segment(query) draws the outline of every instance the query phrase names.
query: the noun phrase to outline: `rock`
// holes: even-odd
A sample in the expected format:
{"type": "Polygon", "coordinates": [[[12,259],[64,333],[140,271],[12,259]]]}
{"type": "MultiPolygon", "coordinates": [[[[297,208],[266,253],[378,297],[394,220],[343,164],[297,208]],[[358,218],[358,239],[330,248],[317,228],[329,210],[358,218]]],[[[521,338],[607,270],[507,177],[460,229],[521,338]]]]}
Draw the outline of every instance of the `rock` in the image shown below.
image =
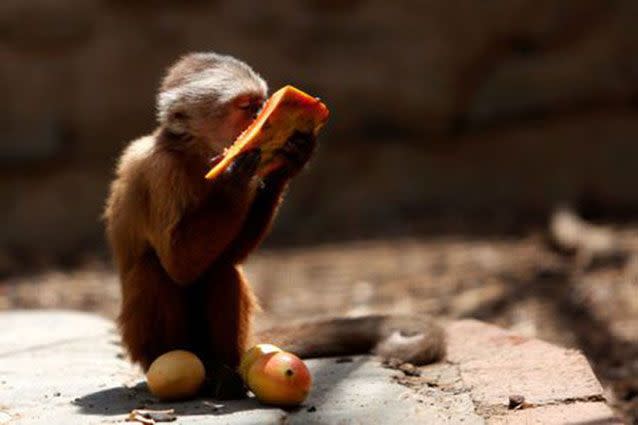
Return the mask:
{"type": "Polygon", "coordinates": [[[0,377],[0,424],[5,418],[13,424],[87,424],[122,421],[136,409],[140,420],[148,419],[148,412],[170,412],[161,417],[169,421],[174,413],[179,424],[281,424],[400,423],[405,425],[426,423],[447,424],[491,424],[528,423],[561,424],[567,419],[616,422],[602,395],[602,390],[581,354],[532,339],[522,338],[501,329],[474,321],[453,322],[447,327],[450,341],[448,361],[420,368],[422,376],[410,376],[395,370],[384,368],[379,360],[370,356],[353,356],[351,362],[339,362],[334,359],[308,360],[315,384],[309,398],[300,409],[287,411],[260,405],[255,399],[221,402],[199,399],[186,402],[158,403],[148,392],[139,371],[117,356],[118,347],[108,341],[113,337],[114,328],[111,322],[88,314],[56,311],[16,311],[0,313],[0,377]],[[517,390],[530,405],[524,410],[508,410],[508,397],[517,390]]]}

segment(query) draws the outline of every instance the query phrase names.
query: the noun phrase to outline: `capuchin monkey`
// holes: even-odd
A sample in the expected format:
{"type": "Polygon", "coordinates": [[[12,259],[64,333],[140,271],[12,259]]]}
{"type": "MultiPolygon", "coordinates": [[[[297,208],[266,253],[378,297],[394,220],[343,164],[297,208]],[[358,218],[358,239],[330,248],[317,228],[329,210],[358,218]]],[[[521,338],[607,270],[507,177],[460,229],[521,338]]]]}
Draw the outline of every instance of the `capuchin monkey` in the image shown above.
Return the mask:
{"type": "Polygon", "coordinates": [[[155,358],[168,351],[182,349],[195,353],[204,362],[212,395],[219,398],[238,398],[247,394],[236,370],[243,352],[254,342],[273,343],[304,358],[312,357],[372,353],[422,365],[441,359],[445,352],[444,333],[430,318],[374,315],[355,318],[339,318],[272,329],[252,337],[251,323],[258,304],[240,265],[258,245],[267,233],[288,184],[303,168],[315,150],[316,142],[312,134],[294,134],[278,152],[285,166],[260,179],[255,175],[261,154],[258,148],[239,155],[223,173],[212,181],[203,178],[214,162],[252,121],[267,97],[267,86],[264,80],[245,63],[232,57],[211,53],[193,53],[183,57],[169,69],[162,82],[157,98],[158,126],[153,133],[131,142],[120,158],[105,209],[106,232],[118,269],[121,282],[122,302],[118,322],[123,342],[131,358],[146,371],[155,358]]]}

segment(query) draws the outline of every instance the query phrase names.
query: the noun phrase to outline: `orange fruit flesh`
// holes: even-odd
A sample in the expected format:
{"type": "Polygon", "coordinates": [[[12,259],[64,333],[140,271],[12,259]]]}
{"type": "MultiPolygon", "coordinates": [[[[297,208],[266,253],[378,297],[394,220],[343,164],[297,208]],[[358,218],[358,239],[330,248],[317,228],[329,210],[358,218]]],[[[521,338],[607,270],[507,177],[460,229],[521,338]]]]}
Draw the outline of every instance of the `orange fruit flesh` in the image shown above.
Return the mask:
{"type": "Polygon", "coordinates": [[[221,173],[233,160],[238,154],[257,147],[261,148],[261,159],[258,169],[257,174],[262,177],[274,170],[281,164],[277,157],[276,152],[296,131],[316,135],[327,120],[329,112],[326,106],[318,99],[292,86],[288,85],[275,92],[266,102],[260,113],[250,125],[224,153],[222,160],[215,165],[206,175],[205,179],[213,179],[221,173]]]}

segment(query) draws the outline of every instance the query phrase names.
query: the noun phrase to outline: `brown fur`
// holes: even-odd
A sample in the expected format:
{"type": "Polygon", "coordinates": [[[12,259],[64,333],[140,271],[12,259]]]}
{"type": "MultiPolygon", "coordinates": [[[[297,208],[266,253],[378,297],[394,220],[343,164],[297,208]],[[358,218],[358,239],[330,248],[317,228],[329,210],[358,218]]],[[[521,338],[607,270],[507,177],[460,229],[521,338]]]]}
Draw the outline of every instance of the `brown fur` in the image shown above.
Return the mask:
{"type": "Polygon", "coordinates": [[[397,315],[367,315],[367,316],[347,318],[333,318],[272,328],[256,334],[256,341],[277,345],[304,358],[312,357],[339,356],[366,353],[374,353],[385,358],[395,358],[418,365],[423,365],[442,359],[446,353],[445,336],[441,327],[431,318],[419,316],[397,315]]]}
{"type": "MultiPolygon", "coordinates": [[[[258,182],[254,176],[256,151],[237,160],[217,179],[209,181],[202,178],[210,166],[210,158],[216,155],[248,125],[252,117],[232,105],[237,98],[263,100],[265,84],[248,66],[234,59],[217,55],[188,55],[169,70],[160,93],[160,126],[153,134],[132,142],[121,157],[105,210],[106,230],[119,271],[123,300],[118,321],[123,341],[132,359],[146,370],[156,357],[175,348],[194,351],[204,361],[208,375],[217,379],[211,384],[217,396],[239,396],[244,392],[235,370],[250,338],[252,317],[257,305],[252,290],[238,266],[260,242],[268,230],[289,180],[296,175],[311,156],[315,143],[311,136],[292,138],[281,152],[287,166],[258,182]],[[229,84],[219,84],[218,78],[229,84]]],[[[385,356],[397,355],[422,363],[441,358],[443,351],[443,334],[436,325],[416,319],[376,316],[358,319],[341,319],[278,329],[256,336],[259,341],[280,343],[285,348],[305,356],[358,353],[375,351],[385,356]],[[405,344],[392,335],[409,328],[409,332],[424,335],[405,344]]]]}

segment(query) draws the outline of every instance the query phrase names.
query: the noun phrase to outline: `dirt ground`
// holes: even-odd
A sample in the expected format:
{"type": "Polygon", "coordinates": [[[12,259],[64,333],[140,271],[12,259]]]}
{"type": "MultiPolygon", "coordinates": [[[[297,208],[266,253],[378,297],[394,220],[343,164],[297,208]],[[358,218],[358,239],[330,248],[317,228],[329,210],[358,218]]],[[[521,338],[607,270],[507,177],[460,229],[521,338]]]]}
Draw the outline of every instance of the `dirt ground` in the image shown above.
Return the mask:
{"type": "MultiPolygon", "coordinates": [[[[361,314],[369,312],[419,312],[450,318],[473,317],[513,329],[521,334],[580,349],[586,354],[607,390],[610,403],[631,423],[638,424],[638,226],[615,229],[615,244],[621,248],[625,255],[585,261],[578,255],[567,255],[552,248],[541,235],[504,239],[456,237],[367,241],[263,252],[254,256],[245,268],[259,295],[263,310],[258,319],[258,326],[267,326],[278,321],[339,314],[361,314]]],[[[0,282],[0,309],[23,308],[66,308],[93,311],[110,318],[116,317],[119,300],[117,279],[109,265],[101,261],[93,261],[72,270],[52,270],[32,275],[6,278],[0,282]]]]}

